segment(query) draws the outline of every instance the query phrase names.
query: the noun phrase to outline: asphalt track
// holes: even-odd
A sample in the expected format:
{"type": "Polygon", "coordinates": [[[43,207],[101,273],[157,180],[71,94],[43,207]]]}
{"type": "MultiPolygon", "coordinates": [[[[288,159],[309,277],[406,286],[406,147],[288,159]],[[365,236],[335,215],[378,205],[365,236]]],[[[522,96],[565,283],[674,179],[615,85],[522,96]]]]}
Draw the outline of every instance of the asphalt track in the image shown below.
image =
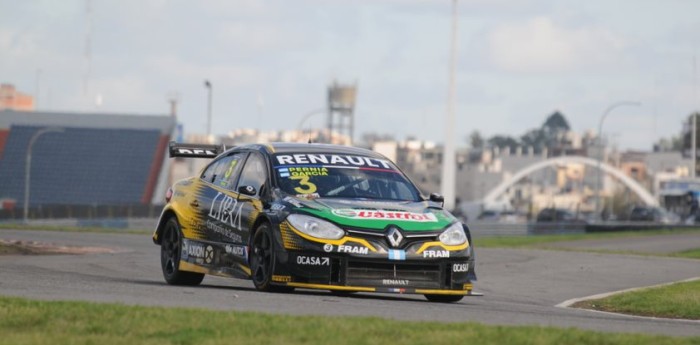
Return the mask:
{"type": "MultiPolygon", "coordinates": [[[[254,290],[251,282],[208,276],[200,287],[175,287],[164,284],[159,265],[159,247],[155,246],[147,235],[110,234],[0,230],[0,239],[41,241],[61,245],[109,247],[114,253],[75,255],[0,256],[0,294],[48,300],[81,300],[99,302],[118,302],[128,304],[195,307],[222,310],[242,310],[297,315],[340,315],[371,316],[408,320],[424,320],[445,322],[468,321],[507,325],[539,325],[580,328],[613,332],[635,332],[685,336],[700,336],[700,322],[646,318],[603,313],[554,306],[566,300],[618,290],[682,280],[700,276],[700,265],[697,260],[628,255],[557,251],[512,249],[478,249],[477,241],[478,276],[474,290],[485,293],[484,297],[468,297],[456,304],[428,303],[421,295],[406,295],[357,294],[350,297],[336,297],[324,291],[299,290],[291,294],[260,293],[254,290]]],[[[686,235],[685,241],[692,241],[700,248],[700,235],[686,235]]],[[[642,242],[647,246],[651,239],[642,242]]]]}

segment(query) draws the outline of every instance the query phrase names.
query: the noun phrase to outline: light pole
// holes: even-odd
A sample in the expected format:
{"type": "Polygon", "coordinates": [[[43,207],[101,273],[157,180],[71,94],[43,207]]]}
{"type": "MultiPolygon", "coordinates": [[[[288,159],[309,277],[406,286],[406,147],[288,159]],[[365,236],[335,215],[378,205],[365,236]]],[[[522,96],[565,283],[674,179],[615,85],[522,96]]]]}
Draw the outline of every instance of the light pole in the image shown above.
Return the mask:
{"type": "Polygon", "coordinates": [[[212,109],[212,85],[210,81],[209,80],[205,80],[204,84],[208,91],[207,113],[207,139],[208,141],[211,134],[212,109]]]}
{"type": "Polygon", "coordinates": [[[601,164],[603,157],[603,151],[604,147],[602,143],[602,130],[603,124],[605,119],[612,110],[618,107],[623,106],[639,106],[642,104],[640,102],[628,101],[622,101],[614,103],[607,108],[602,115],[599,122],[597,139],[598,141],[598,149],[599,151],[597,156],[596,185],[595,212],[596,218],[600,217],[599,207],[600,205],[601,175],[601,164]]]}
{"type": "Polygon", "coordinates": [[[452,0],[452,7],[451,44],[450,51],[449,78],[449,83],[446,120],[445,127],[445,143],[443,153],[443,163],[441,177],[441,192],[444,198],[444,207],[451,211],[455,206],[455,186],[455,177],[456,171],[454,135],[455,131],[455,99],[457,48],[456,44],[458,31],[457,27],[458,21],[458,0],[452,0]]]}
{"type": "Polygon", "coordinates": [[[303,116],[299,123],[297,127],[300,132],[303,132],[303,126],[308,119],[313,116],[318,114],[322,114],[327,112],[327,108],[320,108],[310,111],[303,116]]]}
{"type": "Polygon", "coordinates": [[[23,220],[26,225],[28,222],[28,211],[30,195],[30,175],[31,163],[32,149],[34,144],[39,137],[44,134],[52,132],[62,132],[66,131],[62,128],[43,128],[34,133],[29,142],[26,155],[25,174],[25,188],[24,195],[23,216],[23,220]]]}

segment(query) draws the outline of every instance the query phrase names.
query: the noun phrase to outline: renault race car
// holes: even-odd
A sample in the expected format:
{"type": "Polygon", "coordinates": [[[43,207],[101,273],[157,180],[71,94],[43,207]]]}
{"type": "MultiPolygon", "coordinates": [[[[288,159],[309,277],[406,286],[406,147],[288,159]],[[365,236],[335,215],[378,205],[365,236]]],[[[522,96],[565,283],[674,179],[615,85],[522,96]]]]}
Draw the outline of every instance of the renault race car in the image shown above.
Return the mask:
{"type": "Polygon", "coordinates": [[[259,291],[290,291],[296,288],[325,289],[338,293],[367,292],[422,294],[430,301],[455,302],[472,293],[472,282],[476,280],[474,255],[469,229],[443,208],[443,198],[436,193],[424,198],[413,183],[387,158],[372,151],[335,145],[278,143],[266,145],[245,145],[226,150],[220,146],[170,143],[170,157],[198,157],[215,158],[198,175],[175,183],[167,192],[165,205],[152,240],[161,247],[161,266],[166,283],[177,285],[198,285],[206,274],[250,279],[259,291]]]}

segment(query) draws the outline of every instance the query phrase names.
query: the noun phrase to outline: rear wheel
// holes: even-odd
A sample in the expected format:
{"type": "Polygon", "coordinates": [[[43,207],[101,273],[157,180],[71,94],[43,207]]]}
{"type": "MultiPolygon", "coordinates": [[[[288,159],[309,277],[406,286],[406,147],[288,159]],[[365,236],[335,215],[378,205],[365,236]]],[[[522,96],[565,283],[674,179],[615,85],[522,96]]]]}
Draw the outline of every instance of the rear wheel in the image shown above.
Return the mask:
{"type": "Polygon", "coordinates": [[[161,266],[164,278],[168,284],[175,285],[187,285],[191,286],[200,284],[204,278],[204,274],[191,272],[181,271],[179,269],[180,256],[182,248],[182,238],[179,224],[174,216],[168,220],[163,231],[163,236],[161,240],[161,266]]]}
{"type": "Polygon", "coordinates": [[[268,223],[262,223],[256,230],[253,238],[251,260],[250,258],[252,279],[256,290],[272,292],[292,292],[293,288],[282,286],[277,286],[272,284],[272,278],[276,261],[276,257],[274,245],[274,240],[271,228],[268,223]]]}
{"type": "Polygon", "coordinates": [[[427,294],[425,295],[424,295],[428,301],[432,302],[445,303],[452,303],[457,302],[463,299],[464,295],[451,295],[431,294],[427,294]]]}

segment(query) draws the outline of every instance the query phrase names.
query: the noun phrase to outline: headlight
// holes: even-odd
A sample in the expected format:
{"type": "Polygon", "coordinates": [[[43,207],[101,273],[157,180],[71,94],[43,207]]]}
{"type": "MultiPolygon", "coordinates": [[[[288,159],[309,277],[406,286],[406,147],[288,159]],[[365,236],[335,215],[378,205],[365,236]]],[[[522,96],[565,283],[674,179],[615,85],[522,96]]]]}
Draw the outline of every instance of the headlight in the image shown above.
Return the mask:
{"type": "Polygon", "coordinates": [[[456,222],[443,232],[439,237],[440,242],[443,244],[452,246],[453,245],[460,245],[466,242],[467,238],[465,233],[461,222],[456,222]]]}
{"type": "Polygon", "coordinates": [[[296,229],[306,234],[317,238],[326,239],[339,239],[346,235],[344,231],[333,224],[315,217],[297,214],[292,214],[287,217],[288,222],[296,229]]]}

